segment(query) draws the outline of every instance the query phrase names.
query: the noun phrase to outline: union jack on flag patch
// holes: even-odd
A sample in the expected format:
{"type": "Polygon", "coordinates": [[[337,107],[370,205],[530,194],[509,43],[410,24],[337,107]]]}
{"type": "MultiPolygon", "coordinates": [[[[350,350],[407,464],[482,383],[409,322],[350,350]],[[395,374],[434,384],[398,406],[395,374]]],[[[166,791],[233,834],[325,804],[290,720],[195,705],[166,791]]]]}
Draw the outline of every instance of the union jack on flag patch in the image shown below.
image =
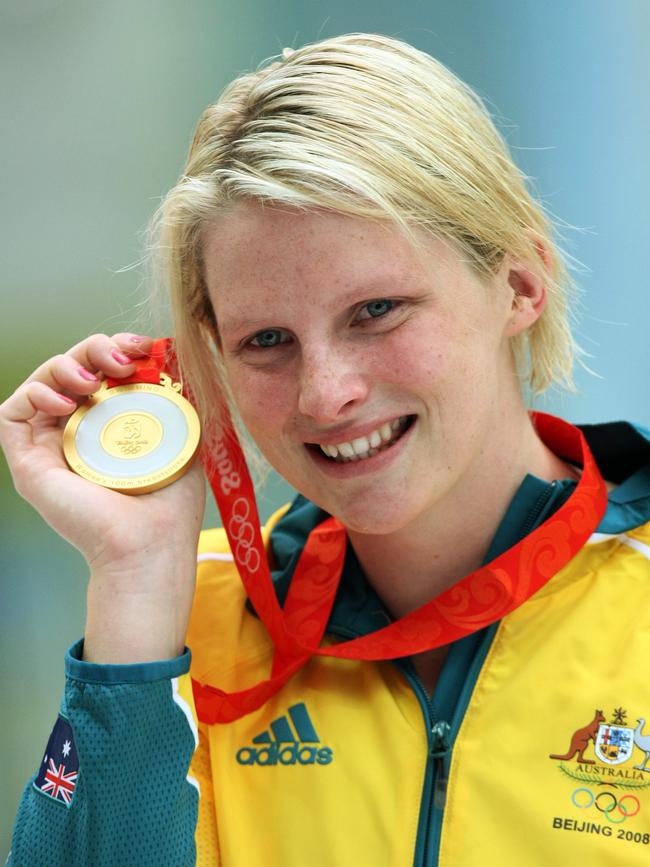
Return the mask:
{"type": "Polygon", "coordinates": [[[70,807],[79,773],[79,762],[71,726],[68,720],[60,714],[48,741],[43,759],[35,780],[34,785],[39,792],[70,807]]]}

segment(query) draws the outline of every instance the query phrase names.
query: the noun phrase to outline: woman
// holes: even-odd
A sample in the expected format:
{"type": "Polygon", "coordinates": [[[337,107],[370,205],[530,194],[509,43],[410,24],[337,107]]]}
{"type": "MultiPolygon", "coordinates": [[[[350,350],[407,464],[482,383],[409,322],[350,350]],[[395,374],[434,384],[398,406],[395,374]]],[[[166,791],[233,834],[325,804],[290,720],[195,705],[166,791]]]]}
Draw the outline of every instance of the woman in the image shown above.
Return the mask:
{"type": "MultiPolygon", "coordinates": [[[[225,397],[265,457],[301,494],[272,519],[264,535],[279,601],[285,605],[273,643],[256,581],[248,602],[223,530],[199,533],[204,502],[199,463],[171,486],[137,498],[91,484],[68,470],[61,453],[61,425],[103,378],[125,379],[152,348],[151,338],[131,334],[95,335],[41,366],[2,407],[0,431],[17,488],[87,559],[91,572],[85,635],[66,656],[66,695],[42,764],[20,803],[10,864],[372,865],[451,864],[643,863],[650,844],[650,770],[641,769],[644,731],[634,720],[650,713],[650,689],[638,668],[648,652],[649,441],[629,424],[593,426],[587,432],[599,473],[575,430],[528,415],[521,390],[569,382],[575,348],[568,325],[570,282],[549,226],[477,97],[438,62],[396,39],[362,34],[323,40],[232,83],[200,120],[183,174],[154,220],[153,235],[170,286],[179,365],[202,418],[208,451],[220,448],[225,397]],[[329,515],[337,518],[306,598],[294,589],[309,571],[295,565],[329,515]],[[336,585],[334,560],[343,556],[340,526],[349,543],[323,639],[302,610],[336,585]],[[395,623],[386,645],[345,643],[377,632],[395,623]]],[[[238,559],[236,526],[227,520],[238,559]]]]}

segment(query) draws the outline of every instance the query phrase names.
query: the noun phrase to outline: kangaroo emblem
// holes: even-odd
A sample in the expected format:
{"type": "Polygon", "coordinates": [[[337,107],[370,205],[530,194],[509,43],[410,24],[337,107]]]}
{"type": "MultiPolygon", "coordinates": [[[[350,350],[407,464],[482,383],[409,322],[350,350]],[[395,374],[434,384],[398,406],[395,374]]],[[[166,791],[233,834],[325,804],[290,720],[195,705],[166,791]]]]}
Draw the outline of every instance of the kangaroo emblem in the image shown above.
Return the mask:
{"type": "Polygon", "coordinates": [[[605,718],[601,710],[597,709],[593,720],[587,725],[575,731],[571,739],[569,749],[565,755],[550,754],[549,758],[559,760],[571,760],[577,753],[579,762],[583,764],[597,764],[594,760],[584,758],[583,753],[589,744],[589,741],[595,741],[600,723],[605,722],[605,718]]]}

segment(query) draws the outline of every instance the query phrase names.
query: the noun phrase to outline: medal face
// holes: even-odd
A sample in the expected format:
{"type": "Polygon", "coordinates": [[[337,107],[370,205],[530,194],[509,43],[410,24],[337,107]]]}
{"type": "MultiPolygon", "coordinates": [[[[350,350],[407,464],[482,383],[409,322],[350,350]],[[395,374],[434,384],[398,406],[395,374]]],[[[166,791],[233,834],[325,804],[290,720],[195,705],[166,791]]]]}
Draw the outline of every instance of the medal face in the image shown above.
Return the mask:
{"type": "Polygon", "coordinates": [[[132,383],[110,388],[104,386],[71,416],[64,430],[63,448],[66,461],[73,471],[92,482],[128,494],[148,493],[172,483],[188,469],[197,452],[200,439],[200,423],[194,407],[180,394],[180,385],[172,382],[168,374],[161,374],[160,383],[132,383]]]}

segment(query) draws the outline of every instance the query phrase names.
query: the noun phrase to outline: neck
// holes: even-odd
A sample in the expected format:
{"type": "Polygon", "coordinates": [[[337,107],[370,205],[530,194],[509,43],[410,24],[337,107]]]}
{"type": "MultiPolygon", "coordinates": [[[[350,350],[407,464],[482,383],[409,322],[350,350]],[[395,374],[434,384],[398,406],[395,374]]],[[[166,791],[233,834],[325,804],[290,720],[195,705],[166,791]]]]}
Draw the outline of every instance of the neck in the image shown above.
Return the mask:
{"type": "Polygon", "coordinates": [[[510,420],[502,436],[493,436],[471,472],[466,473],[433,508],[403,528],[383,536],[349,532],[349,538],[366,576],[394,618],[398,618],[426,603],[482,564],[495,533],[526,473],[531,473],[547,481],[576,476],[575,470],[562,462],[541,442],[523,408],[517,425],[510,420]]]}

